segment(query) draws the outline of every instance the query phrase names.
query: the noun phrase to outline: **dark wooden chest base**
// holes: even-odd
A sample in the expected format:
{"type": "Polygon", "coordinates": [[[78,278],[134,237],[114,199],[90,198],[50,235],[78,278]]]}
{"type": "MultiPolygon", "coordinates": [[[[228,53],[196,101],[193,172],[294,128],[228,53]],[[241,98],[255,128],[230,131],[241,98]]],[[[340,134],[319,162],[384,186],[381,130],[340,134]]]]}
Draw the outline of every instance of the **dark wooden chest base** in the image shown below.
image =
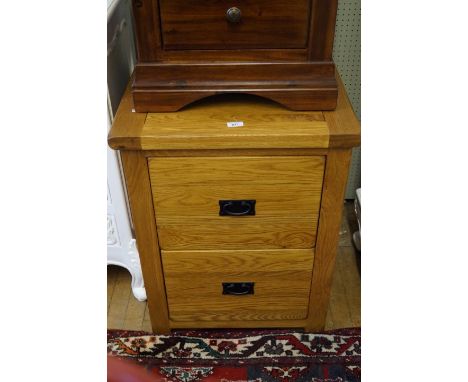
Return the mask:
{"type": "Polygon", "coordinates": [[[332,110],[336,107],[337,91],[333,62],[316,63],[308,62],[296,62],[294,63],[225,63],[203,64],[139,64],[136,68],[132,87],[135,110],[139,112],[163,112],[176,111],[188,104],[205,97],[222,93],[242,93],[260,96],[270,99],[292,110],[332,110]]]}
{"type": "Polygon", "coordinates": [[[133,5],[138,59],[132,89],[134,108],[137,112],[175,112],[193,101],[221,93],[244,93],[268,98],[292,110],[334,110],[337,102],[337,85],[335,79],[335,68],[332,58],[337,0],[229,0],[134,0],[133,5]]]}

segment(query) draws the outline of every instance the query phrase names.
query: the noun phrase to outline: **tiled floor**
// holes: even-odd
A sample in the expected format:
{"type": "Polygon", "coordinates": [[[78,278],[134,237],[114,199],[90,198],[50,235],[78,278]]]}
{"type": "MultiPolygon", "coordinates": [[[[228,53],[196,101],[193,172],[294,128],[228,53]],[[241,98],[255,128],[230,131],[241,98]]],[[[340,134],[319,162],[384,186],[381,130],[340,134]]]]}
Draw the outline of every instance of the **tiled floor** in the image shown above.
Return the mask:
{"type": "MultiPolygon", "coordinates": [[[[360,258],[356,252],[352,243],[352,234],[357,228],[353,213],[353,206],[351,202],[346,202],[344,210],[339,245],[331,293],[330,304],[327,317],[326,329],[360,326],[360,273],[359,268],[360,258]]],[[[108,304],[107,325],[109,329],[119,329],[152,331],[146,302],[139,302],[134,298],[130,287],[131,279],[130,274],[123,268],[109,265],[107,278],[108,292],[108,304]]]]}

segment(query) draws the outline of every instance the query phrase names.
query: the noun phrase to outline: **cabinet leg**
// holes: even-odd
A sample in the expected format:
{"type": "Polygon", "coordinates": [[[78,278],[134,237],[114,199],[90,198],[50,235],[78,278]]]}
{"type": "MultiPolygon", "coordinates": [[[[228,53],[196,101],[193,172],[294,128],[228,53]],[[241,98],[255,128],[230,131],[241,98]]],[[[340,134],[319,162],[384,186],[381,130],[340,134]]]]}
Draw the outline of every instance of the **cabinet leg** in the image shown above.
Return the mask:
{"type": "Polygon", "coordinates": [[[351,156],[351,149],[335,149],[330,151],[327,156],[324,180],[317,238],[315,256],[310,293],[308,321],[306,328],[307,331],[322,331],[325,325],[328,308],[331,286],[335,263],[339,232],[342,216],[342,212],[349,165],[351,156]]]}
{"type": "Polygon", "coordinates": [[[124,172],[132,216],[135,228],[136,242],[138,248],[148,302],[148,308],[152,324],[152,328],[155,333],[170,333],[169,318],[163,272],[156,226],[147,160],[143,153],[136,151],[122,151],[121,156],[124,172]]]}

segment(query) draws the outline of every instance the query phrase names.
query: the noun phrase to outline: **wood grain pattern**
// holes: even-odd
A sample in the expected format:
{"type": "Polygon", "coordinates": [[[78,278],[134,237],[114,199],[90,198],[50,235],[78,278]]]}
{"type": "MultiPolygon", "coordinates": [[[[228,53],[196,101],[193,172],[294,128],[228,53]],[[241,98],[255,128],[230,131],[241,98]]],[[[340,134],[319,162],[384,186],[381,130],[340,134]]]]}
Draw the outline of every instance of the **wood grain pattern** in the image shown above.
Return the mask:
{"type": "Polygon", "coordinates": [[[229,5],[215,0],[200,1],[192,0],[150,0],[146,1],[134,1],[134,10],[138,60],[135,73],[135,85],[133,89],[135,109],[142,112],[152,111],[156,112],[175,111],[198,99],[222,92],[239,92],[258,95],[272,99],[294,110],[332,110],[336,105],[336,83],[333,76],[322,72],[322,68],[333,71],[332,52],[337,0],[298,0],[292,3],[285,0],[233,0],[229,5]],[[243,18],[239,24],[231,24],[224,19],[227,7],[238,6],[243,11],[243,18]],[[260,69],[259,64],[284,64],[277,73],[271,69],[260,69]],[[188,86],[186,79],[195,74],[199,84],[188,86]],[[208,66],[193,68],[198,64],[210,64],[225,62],[223,67],[208,66]],[[213,87],[210,75],[221,78],[218,88],[213,87]],[[155,78],[164,81],[166,86],[150,85],[155,78]],[[308,79],[316,79],[311,83],[297,77],[299,72],[308,79]],[[239,63],[246,64],[246,71],[239,70],[239,63]],[[179,75],[174,75],[175,67],[180,71],[179,75]],[[163,68],[160,64],[167,64],[170,68],[163,68]],[[310,65],[296,66],[301,63],[310,65]]]}
{"type": "Polygon", "coordinates": [[[176,216],[185,217],[217,216],[220,209],[218,200],[256,200],[256,217],[281,217],[300,216],[311,213],[318,214],[321,196],[322,178],[320,177],[314,185],[291,184],[277,185],[239,184],[221,184],[214,187],[210,185],[173,186],[161,187],[156,180],[152,188],[155,207],[158,217],[162,219],[176,216]]]}
{"type": "MultiPolygon", "coordinates": [[[[133,1],[133,12],[135,20],[138,61],[143,62],[179,62],[184,61],[188,63],[198,59],[206,62],[224,60],[232,62],[247,60],[254,62],[282,60],[296,60],[297,56],[289,56],[295,49],[249,49],[245,47],[243,49],[217,50],[212,46],[209,51],[192,48],[181,51],[167,50],[162,45],[159,4],[158,0],[149,0],[145,1],[133,1]]],[[[304,11],[300,17],[310,17],[310,25],[308,43],[307,47],[303,51],[307,53],[302,60],[330,60],[333,46],[335,18],[336,16],[337,0],[313,0],[311,10],[304,11]]],[[[288,3],[288,8],[273,16],[279,27],[286,30],[280,33],[289,33],[283,24],[284,16],[288,12],[294,12],[295,4],[288,3]]],[[[206,2],[197,2],[191,1],[196,5],[204,6],[206,2]]],[[[268,12],[268,5],[272,2],[268,2],[267,6],[263,12],[268,12]]],[[[251,0],[252,4],[258,3],[259,0],[251,0]]],[[[170,28],[165,28],[166,32],[170,32],[170,28]]],[[[214,36],[205,36],[210,39],[214,36]]],[[[233,0],[237,5],[238,0],[233,0]]],[[[255,39],[259,37],[250,36],[255,39]]],[[[278,0],[273,1],[278,4],[278,0]]]]}
{"type": "MultiPolygon", "coordinates": [[[[108,324],[112,327],[123,327],[125,319],[125,314],[127,310],[128,304],[129,299],[131,294],[131,290],[128,285],[126,277],[128,271],[122,269],[116,276],[114,280],[112,291],[111,301],[109,301],[108,318],[108,324]],[[112,303],[112,300],[117,301],[124,301],[124,304],[120,304],[112,303]]],[[[108,291],[109,294],[109,288],[108,291]]]]}
{"type": "Polygon", "coordinates": [[[161,41],[159,19],[159,4],[157,0],[132,0],[133,10],[133,14],[135,21],[134,25],[137,55],[138,62],[150,62],[158,60],[162,46],[161,41]]]}
{"type": "Polygon", "coordinates": [[[150,175],[160,242],[162,249],[240,249],[247,245],[251,248],[309,248],[314,246],[324,167],[324,157],[210,157],[206,158],[149,158],[150,175]],[[256,199],[256,215],[239,217],[219,216],[219,200],[231,200],[234,199],[256,199]]]}
{"type": "Polygon", "coordinates": [[[332,282],[332,286],[330,294],[326,323],[332,321],[334,326],[344,327],[345,324],[352,321],[351,315],[346,294],[346,286],[343,277],[343,269],[338,270],[337,268],[343,266],[342,262],[336,261],[335,270],[333,273],[332,282]]]}
{"type": "Polygon", "coordinates": [[[141,144],[140,143],[144,125],[147,115],[146,113],[132,113],[133,103],[130,90],[130,84],[129,84],[122,98],[110,130],[108,136],[108,145],[114,149],[141,149],[141,144]]]}
{"type": "Polygon", "coordinates": [[[338,5],[338,0],[313,0],[312,5],[310,29],[309,50],[309,60],[332,60],[334,37],[337,9],[338,5]]]}
{"type": "MultiPolygon", "coordinates": [[[[152,328],[151,319],[149,314],[148,303],[147,304],[146,309],[144,313],[142,326],[141,329],[142,330],[149,332],[153,332],[152,328]]],[[[169,326],[172,328],[172,325],[169,326]]]]}
{"type": "Polygon", "coordinates": [[[178,321],[272,320],[303,319],[307,314],[307,305],[313,261],[313,250],[259,251],[162,251],[166,285],[171,320],[178,321]],[[242,296],[222,295],[222,282],[254,282],[254,294],[242,296]]]}
{"type": "MultiPolygon", "coordinates": [[[[357,326],[361,326],[360,313],[360,277],[356,260],[356,254],[353,247],[339,245],[331,290],[329,307],[327,315],[325,329],[329,330],[357,326]]],[[[188,328],[192,327],[207,328],[252,328],[269,327],[304,328],[307,320],[259,321],[239,321],[193,322],[187,321],[179,322],[170,320],[170,328],[188,328]]],[[[122,319],[126,320],[129,313],[130,299],[135,299],[131,293],[124,297],[112,295],[113,291],[112,286],[108,291],[108,301],[110,301],[110,307],[107,318],[107,328],[112,329],[123,329],[122,319]],[[115,311],[120,310],[120,324],[114,320],[115,315],[109,315],[110,310],[115,311]]],[[[116,278],[123,274],[126,291],[131,289],[131,278],[129,273],[122,268],[114,266],[108,266],[108,285],[115,285],[116,278]]],[[[141,317],[142,323],[138,320],[134,320],[134,326],[127,329],[135,330],[152,331],[147,307],[141,317]]],[[[343,238],[340,242],[350,245],[352,230],[340,233],[343,238]]],[[[349,210],[353,209],[352,203],[348,203],[349,210]]],[[[347,215],[343,213],[343,220],[347,215]]]]}
{"type": "Polygon", "coordinates": [[[296,216],[287,218],[275,217],[258,218],[254,216],[234,217],[225,216],[188,218],[180,217],[157,219],[159,239],[161,248],[175,250],[198,249],[237,249],[250,248],[254,249],[271,248],[310,248],[315,246],[317,226],[317,215],[312,214],[308,215],[296,216]]]}
{"type": "Polygon", "coordinates": [[[135,108],[137,112],[173,112],[199,99],[218,94],[231,93],[237,93],[255,95],[267,98],[279,103],[293,110],[332,110],[336,107],[337,93],[337,86],[335,76],[335,67],[332,61],[315,62],[211,62],[193,63],[189,65],[182,63],[168,63],[136,64],[132,89],[135,108]]]}
{"type": "MultiPolygon", "coordinates": [[[[287,152],[291,154],[264,155],[275,148],[267,147],[221,148],[212,143],[200,149],[195,143],[186,148],[162,149],[157,145],[154,133],[147,130],[146,124],[150,125],[151,114],[129,112],[131,105],[121,106],[108,140],[120,148],[137,147],[140,151],[122,150],[122,157],[136,233],[149,300],[149,309],[129,317],[118,325],[129,326],[140,324],[140,314],[151,315],[154,331],[167,332],[171,328],[186,326],[211,327],[224,327],[237,317],[230,327],[243,327],[249,323],[258,327],[285,326],[297,327],[303,325],[309,330],[321,330],[325,323],[334,266],[342,203],[350,156],[350,146],[356,143],[359,132],[355,124],[346,117],[350,112],[349,102],[344,98],[343,108],[331,115],[322,112],[310,114],[316,116],[311,121],[295,120],[292,112],[278,113],[271,122],[284,118],[285,122],[276,128],[289,140],[288,132],[296,125],[304,129],[316,123],[325,123],[330,130],[332,148],[320,147],[311,150],[325,150],[326,160],[323,156],[311,156],[307,148],[291,148],[287,142],[277,153],[287,152]],[[243,316],[228,310],[223,314],[202,311],[203,319],[199,320],[198,315],[182,311],[176,320],[169,318],[163,270],[159,248],[159,240],[162,249],[171,253],[218,252],[230,249],[240,253],[272,251],[286,252],[298,250],[311,251],[316,243],[316,252],[308,294],[301,310],[275,309],[258,312],[253,304],[247,306],[251,313],[243,316]],[[230,190],[240,197],[245,189],[259,194],[259,207],[264,202],[267,209],[257,209],[264,216],[248,216],[239,218],[208,216],[216,211],[210,208],[205,216],[199,214],[214,200],[230,190]],[[183,199],[195,210],[192,216],[183,215],[184,208],[176,207],[183,199]],[[274,215],[274,204],[285,203],[285,214],[274,215]],[[323,190],[319,212],[317,195],[323,180],[323,190]],[[310,205],[302,215],[298,210],[308,199],[310,205]],[[165,156],[146,157],[155,152],[159,155],[172,155],[177,152],[184,156],[165,156]],[[152,144],[143,143],[147,136],[154,140],[152,144]],[[203,152],[211,154],[201,157],[192,156],[203,152]],[[295,153],[308,152],[304,155],[293,155],[291,149],[295,153]],[[159,217],[159,210],[169,209],[159,217]],[[238,155],[250,151],[250,156],[238,155]],[[273,188],[280,190],[273,195],[273,188]],[[311,200],[306,196],[311,191],[311,200]]],[[[358,316],[340,308],[332,310],[332,314],[338,317],[350,316],[342,321],[334,316],[335,322],[358,321],[358,316]]],[[[343,277],[340,291],[334,298],[334,303],[358,299],[355,295],[346,297],[343,277]]],[[[187,134],[182,129],[183,123],[179,121],[180,125],[174,129],[186,142],[190,141],[190,126],[186,124],[187,134]]],[[[298,279],[289,268],[283,267],[282,277],[298,279]]],[[[109,289],[116,296],[117,285],[110,284],[109,289]]],[[[270,112],[275,114],[275,108],[270,105],[270,112]]],[[[203,126],[196,134],[204,134],[203,126]]],[[[300,305],[294,296],[291,301],[300,305]]],[[[316,126],[315,135],[322,128],[316,126]]],[[[108,311],[112,313],[112,299],[108,311]]],[[[168,125],[163,120],[159,125],[168,125]]],[[[231,270],[219,267],[222,271],[231,270]]]]}
{"type": "Polygon", "coordinates": [[[145,302],[139,301],[134,297],[129,299],[126,314],[122,317],[125,317],[123,323],[122,328],[126,330],[130,330],[134,327],[142,325],[144,313],[146,309],[147,305],[145,302]]]}
{"type": "Polygon", "coordinates": [[[107,313],[109,318],[109,310],[111,305],[113,292],[114,292],[116,283],[116,279],[113,272],[111,273],[109,272],[109,268],[108,266],[107,279],[107,313]]]}
{"type": "MultiPolygon", "coordinates": [[[[236,62],[300,62],[308,60],[308,49],[242,49],[241,53],[235,56],[236,62]]],[[[159,50],[159,60],[162,62],[191,62],[195,63],[210,62],[233,62],[233,50],[224,50],[214,49],[212,50],[159,50]]]]}
{"type": "Polygon", "coordinates": [[[310,0],[296,0],[293,8],[288,0],[232,0],[228,3],[211,0],[160,0],[161,20],[164,49],[225,49],[264,48],[305,48],[307,44],[310,8],[310,0]],[[241,11],[241,20],[237,23],[230,23],[226,18],[226,11],[231,7],[238,7],[241,11]]]}
{"type": "Polygon", "coordinates": [[[324,148],[328,147],[328,127],[324,120],[323,112],[302,112],[292,113],[272,102],[256,97],[244,97],[231,95],[218,98],[215,103],[205,100],[177,113],[148,113],[139,142],[143,149],[207,149],[214,148],[218,149],[241,148],[305,148],[309,147],[324,148]],[[244,126],[236,128],[228,128],[227,123],[233,121],[242,121],[244,126]]]}
{"type": "MultiPolygon", "coordinates": [[[[337,327],[357,327],[361,326],[360,313],[360,278],[358,274],[354,247],[338,246],[335,268],[333,273],[328,312],[325,326],[325,330],[337,327]]],[[[345,236],[351,239],[351,233],[345,236]]]]}
{"type": "Polygon", "coordinates": [[[151,296],[148,300],[148,307],[151,317],[153,332],[169,333],[169,324],[163,273],[158,243],[157,233],[149,180],[147,160],[141,153],[133,151],[122,151],[121,156],[130,206],[135,229],[137,243],[147,295],[151,296]]]}
{"type": "Polygon", "coordinates": [[[147,157],[224,157],[233,157],[268,156],[272,157],[279,156],[326,156],[328,153],[328,149],[307,149],[309,148],[301,149],[279,149],[261,148],[259,149],[225,149],[221,150],[211,149],[197,149],[189,150],[185,149],[177,150],[179,149],[169,150],[146,150],[142,153],[147,157]]]}
{"type": "Polygon", "coordinates": [[[354,147],[360,145],[360,124],[356,117],[346,93],[344,85],[338,73],[337,76],[337,80],[339,88],[337,106],[333,112],[324,111],[325,120],[326,120],[329,128],[330,138],[329,146],[339,148],[354,147]]]}
{"type": "Polygon", "coordinates": [[[351,155],[351,149],[337,149],[331,151],[327,157],[321,208],[316,247],[316,252],[311,288],[307,329],[311,331],[323,330],[325,324],[333,272],[335,263],[339,232],[342,214],[343,201],[351,155]]]}
{"type": "Polygon", "coordinates": [[[224,185],[228,184],[287,185],[291,183],[305,185],[316,185],[322,182],[325,158],[320,156],[314,157],[205,157],[193,158],[189,157],[179,158],[148,158],[151,181],[154,187],[204,185],[224,185]]]}
{"type": "Polygon", "coordinates": [[[236,150],[258,149],[259,156],[264,150],[279,149],[291,149],[300,150],[309,148],[352,147],[360,145],[360,127],[349,102],[341,79],[337,76],[339,91],[337,109],[332,112],[292,112],[272,102],[254,98],[224,96],[220,98],[203,100],[177,113],[133,113],[130,89],[125,92],[108,138],[109,145],[114,149],[131,150],[165,150],[168,155],[170,150],[208,150],[222,152],[218,149],[227,149],[226,155],[234,155],[236,150]],[[228,129],[226,123],[231,120],[245,122],[245,129],[240,128],[228,129]]]}
{"type": "MultiPolygon", "coordinates": [[[[335,274],[340,274],[344,285],[344,292],[346,299],[346,305],[348,309],[352,326],[361,327],[361,305],[360,296],[361,292],[360,285],[360,277],[359,273],[355,272],[354,269],[358,268],[354,246],[344,247],[339,247],[337,256],[340,256],[341,261],[337,260],[336,264],[339,268],[335,274]]],[[[342,325],[347,324],[344,321],[342,325]]],[[[333,285],[332,290],[333,292],[333,285]]]]}
{"type": "Polygon", "coordinates": [[[192,87],[203,87],[223,90],[230,85],[238,86],[240,83],[247,82],[252,85],[251,89],[273,88],[282,85],[291,88],[302,88],[319,84],[329,88],[336,88],[335,69],[333,61],[325,61],[321,62],[275,62],[267,63],[259,62],[255,63],[215,62],[193,63],[188,69],[185,63],[170,63],[138,64],[135,69],[134,87],[138,88],[151,87],[158,87],[162,89],[186,89],[192,87]],[[230,70],[235,72],[226,78],[230,70]]]}

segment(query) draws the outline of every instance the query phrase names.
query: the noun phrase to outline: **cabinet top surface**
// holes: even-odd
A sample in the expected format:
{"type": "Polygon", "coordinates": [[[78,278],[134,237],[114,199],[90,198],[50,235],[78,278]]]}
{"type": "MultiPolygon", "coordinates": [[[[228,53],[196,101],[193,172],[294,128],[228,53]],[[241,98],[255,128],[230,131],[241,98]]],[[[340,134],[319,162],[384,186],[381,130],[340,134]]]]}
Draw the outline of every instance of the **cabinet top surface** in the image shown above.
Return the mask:
{"type": "Polygon", "coordinates": [[[340,79],[338,78],[339,88],[338,105],[335,111],[291,111],[271,101],[257,97],[245,95],[225,94],[198,101],[177,112],[163,113],[132,113],[132,100],[129,86],[124,94],[108,138],[109,145],[115,149],[144,150],[198,149],[311,148],[348,147],[358,146],[360,137],[360,129],[359,124],[352,110],[340,79]]]}

